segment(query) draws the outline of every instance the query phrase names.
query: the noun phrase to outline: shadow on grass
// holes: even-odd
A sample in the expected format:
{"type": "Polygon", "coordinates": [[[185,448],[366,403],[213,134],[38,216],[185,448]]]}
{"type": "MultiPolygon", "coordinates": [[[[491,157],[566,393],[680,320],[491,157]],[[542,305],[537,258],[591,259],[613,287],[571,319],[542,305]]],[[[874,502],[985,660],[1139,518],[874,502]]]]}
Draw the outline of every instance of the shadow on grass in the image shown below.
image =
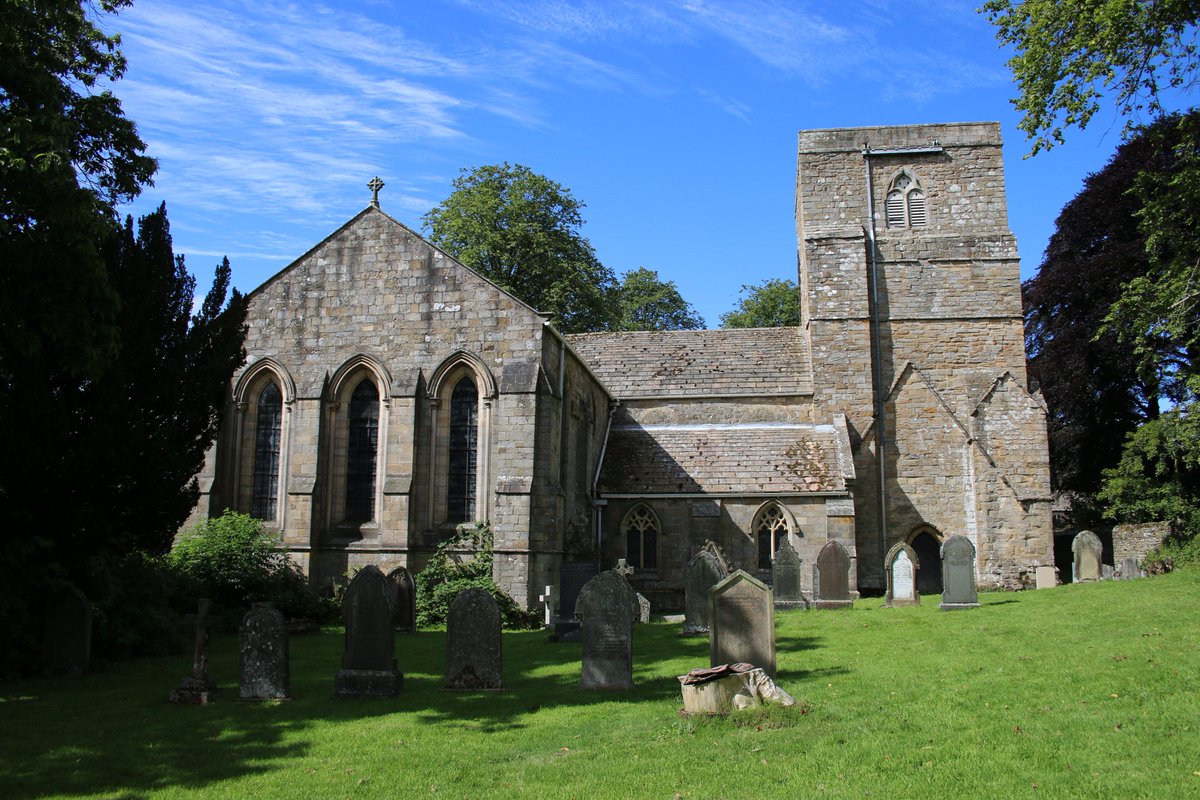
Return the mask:
{"type": "MultiPolygon", "coordinates": [[[[634,690],[626,692],[585,691],[579,688],[581,644],[568,642],[550,643],[543,631],[504,633],[504,692],[454,692],[442,689],[446,633],[432,630],[397,636],[396,653],[404,679],[403,695],[392,698],[340,698],[333,696],[333,679],[342,655],[343,638],[339,630],[291,638],[291,686],[294,699],[270,704],[239,701],[237,641],[233,636],[214,637],[209,670],[223,692],[213,705],[198,707],[171,705],[166,696],[190,670],[190,657],[148,659],[116,665],[109,671],[79,679],[29,680],[0,688],[0,779],[5,799],[22,800],[54,794],[105,795],[131,800],[171,787],[196,788],[273,770],[303,768],[321,728],[346,722],[386,725],[387,715],[404,714],[408,721],[486,732],[521,730],[533,724],[531,716],[546,708],[639,703],[680,704],[680,688],[675,676],[708,664],[709,648],[707,637],[680,638],[678,624],[657,623],[634,628],[634,690]]],[[[776,644],[785,666],[793,654],[818,647],[814,637],[781,636],[776,644]]],[[[792,669],[782,669],[779,680],[795,683],[846,670],[792,669]]]]}

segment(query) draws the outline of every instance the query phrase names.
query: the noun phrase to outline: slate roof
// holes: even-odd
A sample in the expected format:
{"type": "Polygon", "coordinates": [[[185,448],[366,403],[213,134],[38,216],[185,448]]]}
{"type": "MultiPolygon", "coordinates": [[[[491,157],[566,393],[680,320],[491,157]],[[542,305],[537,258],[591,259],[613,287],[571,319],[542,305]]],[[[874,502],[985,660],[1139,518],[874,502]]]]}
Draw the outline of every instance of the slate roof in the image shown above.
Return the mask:
{"type": "Polygon", "coordinates": [[[781,423],[723,425],[631,425],[612,428],[599,483],[602,495],[709,494],[790,494],[845,491],[848,442],[838,442],[845,434],[833,425],[781,423]]]}
{"type": "Polygon", "coordinates": [[[804,395],[812,392],[807,351],[799,327],[681,331],[657,331],[578,334],[566,337],[571,345],[602,383],[618,398],[663,397],[710,397],[748,395],[804,395]]]}

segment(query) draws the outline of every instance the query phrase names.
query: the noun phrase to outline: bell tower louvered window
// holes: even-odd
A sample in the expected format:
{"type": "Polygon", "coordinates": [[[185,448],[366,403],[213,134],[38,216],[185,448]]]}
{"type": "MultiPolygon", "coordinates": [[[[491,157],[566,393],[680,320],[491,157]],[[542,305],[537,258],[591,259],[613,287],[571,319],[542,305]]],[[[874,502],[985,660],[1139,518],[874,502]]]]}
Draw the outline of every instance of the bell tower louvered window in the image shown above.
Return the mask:
{"type": "Polygon", "coordinates": [[[350,522],[371,522],[375,516],[376,472],[379,426],[379,393],[371,379],[364,379],[356,387],[350,399],[347,454],[345,509],[346,520],[350,522]]]}
{"type": "Polygon", "coordinates": [[[278,495],[282,412],[282,397],[278,387],[274,382],[266,384],[257,401],[253,473],[253,486],[251,508],[251,515],[261,520],[274,520],[276,516],[278,495]]]}
{"type": "Polygon", "coordinates": [[[919,227],[926,226],[928,221],[925,194],[916,178],[905,170],[895,177],[892,182],[886,197],[885,207],[887,227],[891,228],[902,227],[919,227]]]}
{"type": "Polygon", "coordinates": [[[448,460],[449,464],[447,510],[451,523],[473,522],[476,512],[477,460],[478,450],[478,390],[472,378],[464,377],[456,384],[451,398],[448,460]]]}

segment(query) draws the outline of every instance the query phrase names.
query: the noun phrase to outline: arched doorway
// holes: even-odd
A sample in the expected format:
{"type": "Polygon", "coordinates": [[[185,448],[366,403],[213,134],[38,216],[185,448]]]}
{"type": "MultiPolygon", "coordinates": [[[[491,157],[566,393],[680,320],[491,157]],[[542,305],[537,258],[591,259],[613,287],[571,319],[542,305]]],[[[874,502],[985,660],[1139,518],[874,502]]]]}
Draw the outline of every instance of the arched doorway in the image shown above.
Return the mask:
{"type": "Polygon", "coordinates": [[[941,543],[935,531],[927,527],[918,531],[911,539],[910,545],[916,553],[919,561],[920,568],[918,574],[918,592],[922,594],[939,594],[943,591],[942,578],[942,565],[940,553],[941,543]]]}

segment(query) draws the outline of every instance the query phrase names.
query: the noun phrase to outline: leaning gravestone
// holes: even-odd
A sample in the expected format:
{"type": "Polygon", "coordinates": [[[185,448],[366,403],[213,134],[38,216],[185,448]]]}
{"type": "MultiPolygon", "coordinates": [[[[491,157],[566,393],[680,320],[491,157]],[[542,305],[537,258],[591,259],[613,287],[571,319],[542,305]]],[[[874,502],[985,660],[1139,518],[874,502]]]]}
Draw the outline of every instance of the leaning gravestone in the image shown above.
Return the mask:
{"type": "Polygon", "coordinates": [[[416,594],[415,583],[409,571],[404,567],[398,567],[387,574],[388,578],[394,583],[396,594],[396,612],[394,622],[395,630],[406,632],[416,632],[416,594]]]}
{"type": "Polygon", "coordinates": [[[447,649],[445,679],[445,688],[463,690],[497,690],[502,688],[501,615],[495,599],[484,588],[472,587],[459,593],[450,604],[447,622],[447,649]]]}
{"type": "Polygon", "coordinates": [[[215,683],[208,677],[208,616],[211,610],[212,603],[210,599],[204,598],[198,601],[194,647],[193,674],[182,679],[180,687],[171,691],[170,701],[174,703],[204,705],[213,701],[218,693],[215,683]]]}
{"type": "Polygon", "coordinates": [[[979,607],[975,578],[975,547],[967,537],[956,535],[948,538],[942,546],[943,592],[939,610],[955,610],[979,607]]]}
{"type": "Polygon", "coordinates": [[[1075,582],[1096,581],[1102,578],[1102,569],[1101,565],[1102,545],[1100,540],[1093,532],[1085,530],[1075,536],[1072,543],[1073,562],[1072,579],[1075,582]]]}
{"type": "Polygon", "coordinates": [[[709,594],[712,588],[727,576],[717,556],[709,550],[702,550],[688,562],[685,577],[685,618],[682,635],[702,634],[709,632],[709,594]]]}
{"type": "Polygon", "coordinates": [[[775,608],[780,610],[795,609],[804,609],[809,606],[802,589],[801,580],[802,561],[787,537],[783,537],[772,561],[772,586],[775,608]]]}
{"type": "Polygon", "coordinates": [[[604,572],[590,580],[582,589],[576,607],[576,614],[582,621],[582,669],[580,687],[584,689],[611,689],[624,690],[633,688],[632,669],[632,635],[636,598],[627,581],[613,572],[604,572]]]}
{"type": "Polygon", "coordinates": [[[87,672],[89,667],[92,635],[92,613],[91,606],[85,595],[73,585],[68,585],[47,603],[43,647],[43,666],[46,673],[52,675],[81,675],[87,672]]]}
{"type": "Polygon", "coordinates": [[[345,647],[341,669],[335,676],[335,694],[348,696],[393,696],[400,693],[403,681],[394,654],[395,638],[393,629],[395,585],[374,565],[368,565],[358,572],[348,586],[343,597],[343,616],[345,628],[345,647]]]}
{"type": "Polygon", "coordinates": [[[240,697],[244,699],[263,700],[288,698],[290,693],[290,674],[288,633],[283,615],[271,603],[254,603],[243,619],[239,632],[240,666],[240,697]]]}
{"type": "Polygon", "coordinates": [[[920,597],[917,588],[917,578],[919,567],[919,560],[913,548],[904,542],[899,542],[890,549],[885,559],[887,574],[887,591],[884,605],[888,607],[919,605],[920,597]]]}
{"type": "Polygon", "coordinates": [[[637,592],[636,597],[638,605],[638,615],[636,621],[642,624],[649,623],[651,618],[651,602],[643,595],[637,592]]]}
{"type": "Polygon", "coordinates": [[[776,657],[774,627],[774,606],[771,589],[743,570],[738,570],[713,587],[710,594],[710,666],[739,663],[748,663],[763,669],[773,679],[776,669],[776,657]]]}
{"type": "Polygon", "coordinates": [[[819,551],[814,568],[814,584],[815,608],[820,609],[843,609],[851,607],[853,603],[849,587],[850,558],[846,550],[839,542],[831,540],[819,551]]]}

